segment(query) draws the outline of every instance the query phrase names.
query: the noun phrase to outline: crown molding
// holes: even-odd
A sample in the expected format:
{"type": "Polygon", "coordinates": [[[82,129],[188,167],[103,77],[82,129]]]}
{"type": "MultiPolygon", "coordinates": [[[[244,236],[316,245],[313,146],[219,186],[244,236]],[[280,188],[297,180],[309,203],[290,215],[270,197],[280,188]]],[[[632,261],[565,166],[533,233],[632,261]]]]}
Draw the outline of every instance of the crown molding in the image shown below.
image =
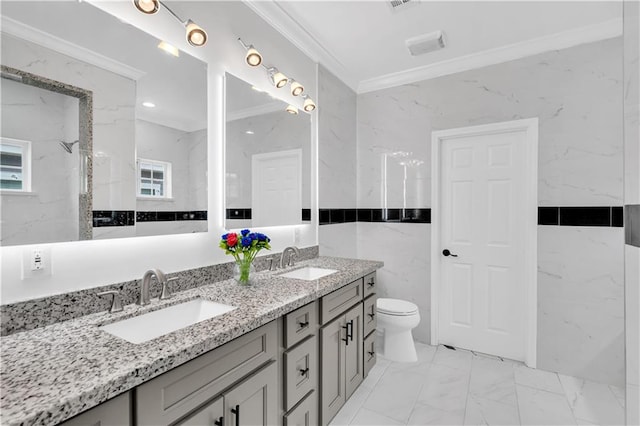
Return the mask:
{"type": "Polygon", "coordinates": [[[280,111],[284,111],[286,106],[287,105],[280,101],[274,101],[272,102],[248,108],[230,112],[227,113],[226,117],[226,121],[229,122],[250,117],[257,116],[274,112],[280,111]]]}
{"type": "Polygon", "coordinates": [[[353,90],[355,91],[358,85],[358,81],[339,59],[335,56],[327,49],[293,17],[286,11],[276,1],[252,0],[243,0],[243,3],[246,5],[315,62],[319,63],[326,68],[353,90]]]}
{"type": "Polygon", "coordinates": [[[621,17],[596,24],[577,28],[557,33],[475,53],[432,64],[361,81],[358,86],[357,93],[360,94],[417,82],[501,63],[556,50],[564,49],[579,45],[617,37],[622,35],[623,24],[621,17]]]}
{"type": "Polygon", "coordinates": [[[145,72],[70,42],[5,16],[1,16],[1,32],[45,47],[67,56],[71,57],[112,72],[130,79],[137,81],[147,73],[145,72]]]}

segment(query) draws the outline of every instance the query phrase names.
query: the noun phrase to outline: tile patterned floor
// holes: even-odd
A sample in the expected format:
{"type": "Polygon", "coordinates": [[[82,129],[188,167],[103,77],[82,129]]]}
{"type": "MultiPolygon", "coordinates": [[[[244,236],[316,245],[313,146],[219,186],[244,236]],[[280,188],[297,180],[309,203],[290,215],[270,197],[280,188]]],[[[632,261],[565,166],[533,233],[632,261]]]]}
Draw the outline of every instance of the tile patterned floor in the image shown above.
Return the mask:
{"type": "Polygon", "coordinates": [[[391,362],[379,357],[377,364],[354,394],[331,422],[332,426],[353,425],[363,426],[378,425],[622,425],[624,421],[624,393],[622,388],[587,381],[573,377],[527,368],[521,363],[478,355],[465,351],[417,344],[418,362],[405,364],[391,362]]]}

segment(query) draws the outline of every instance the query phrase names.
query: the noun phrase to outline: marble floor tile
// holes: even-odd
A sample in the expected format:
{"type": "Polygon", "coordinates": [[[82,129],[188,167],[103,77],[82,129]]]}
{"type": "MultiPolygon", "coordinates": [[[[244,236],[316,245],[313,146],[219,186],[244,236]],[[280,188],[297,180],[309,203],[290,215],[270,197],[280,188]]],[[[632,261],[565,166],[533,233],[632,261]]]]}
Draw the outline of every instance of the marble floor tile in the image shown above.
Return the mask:
{"type": "Polygon", "coordinates": [[[395,420],[373,411],[363,408],[357,413],[350,425],[355,426],[368,426],[381,425],[387,426],[404,425],[404,422],[399,422],[395,420]]]}
{"type": "Polygon", "coordinates": [[[564,394],[564,390],[556,373],[530,368],[524,365],[520,365],[515,367],[514,368],[515,380],[516,384],[530,387],[554,393],[564,394]]]}
{"type": "Polygon", "coordinates": [[[418,397],[418,402],[422,404],[438,408],[447,411],[455,411],[464,410],[465,405],[469,388],[469,372],[437,364],[432,364],[426,380],[418,397]]]}
{"type": "Polygon", "coordinates": [[[416,343],[416,350],[418,359],[417,362],[403,363],[396,363],[398,362],[391,363],[390,368],[401,370],[418,374],[427,375],[430,366],[437,350],[437,347],[420,343],[416,343]]]}
{"type": "Polygon", "coordinates": [[[367,409],[378,413],[402,423],[406,423],[422,386],[425,381],[425,377],[421,375],[417,375],[392,368],[388,368],[385,372],[369,395],[363,407],[367,409]]]}
{"type": "Polygon", "coordinates": [[[518,407],[510,404],[505,404],[489,399],[469,395],[467,400],[464,423],[466,425],[519,425],[520,421],[518,407]]]}
{"type": "Polygon", "coordinates": [[[464,418],[464,410],[457,410],[453,411],[443,410],[431,406],[418,403],[414,408],[407,424],[419,426],[422,425],[462,425],[464,418]]]}
{"type": "Polygon", "coordinates": [[[575,425],[576,423],[571,409],[565,396],[524,386],[517,385],[518,406],[522,425],[575,425]]]}
{"type": "Polygon", "coordinates": [[[441,345],[438,346],[434,357],[432,363],[445,366],[452,368],[469,371],[471,367],[473,355],[471,352],[464,350],[451,350],[441,345]]]}
{"type": "Polygon", "coordinates": [[[514,379],[514,363],[502,361],[498,359],[480,356],[475,356],[472,361],[472,365],[469,389],[469,394],[475,396],[514,406],[517,405],[516,385],[514,379]]]}
{"type": "Polygon", "coordinates": [[[367,387],[364,382],[357,388],[349,399],[332,420],[329,425],[338,426],[349,425],[357,415],[368,397],[373,387],[367,387]]]}
{"type": "Polygon", "coordinates": [[[560,380],[565,391],[566,396],[573,411],[575,418],[586,421],[602,425],[619,425],[624,424],[624,410],[618,401],[608,385],[593,382],[573,377],[563,375],[559,375],[560,380]]]}

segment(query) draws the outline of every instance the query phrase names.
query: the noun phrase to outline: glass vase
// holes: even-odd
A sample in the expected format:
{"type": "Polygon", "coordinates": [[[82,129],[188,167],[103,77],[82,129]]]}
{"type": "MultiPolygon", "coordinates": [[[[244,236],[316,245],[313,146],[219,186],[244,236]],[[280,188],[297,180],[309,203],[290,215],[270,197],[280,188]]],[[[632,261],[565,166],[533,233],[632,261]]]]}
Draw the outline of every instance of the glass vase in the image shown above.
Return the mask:
{"type": "Polygon", "coordinates": [[[248,285],[253,283],[252,279],[252,275],[255,271],[255,269],[252,262],[248,260],[242,259],[235,263],[233,275],[234,279],[241,285],[248,285]]]}

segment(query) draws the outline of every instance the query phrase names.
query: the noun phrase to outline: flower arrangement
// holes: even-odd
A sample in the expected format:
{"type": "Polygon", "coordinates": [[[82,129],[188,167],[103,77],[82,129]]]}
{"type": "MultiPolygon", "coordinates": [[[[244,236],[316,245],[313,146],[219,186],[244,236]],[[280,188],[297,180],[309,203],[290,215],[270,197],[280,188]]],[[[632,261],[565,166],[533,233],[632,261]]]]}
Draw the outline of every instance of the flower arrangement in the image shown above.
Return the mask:
{"type": "Polygon", "coordinates": [[[225,252],[225,254],[234,256],[236,264],[239,269],[239,275],[236,279],[242,284],[248,284],[250,271],[252,263],[260,250],[264,249],[271,250],[270,238],[264,234],[251,232],[249,229],[243,229],[240,234],[234,233],[228,233],[223,235],[219,245],[225,252]]]}

